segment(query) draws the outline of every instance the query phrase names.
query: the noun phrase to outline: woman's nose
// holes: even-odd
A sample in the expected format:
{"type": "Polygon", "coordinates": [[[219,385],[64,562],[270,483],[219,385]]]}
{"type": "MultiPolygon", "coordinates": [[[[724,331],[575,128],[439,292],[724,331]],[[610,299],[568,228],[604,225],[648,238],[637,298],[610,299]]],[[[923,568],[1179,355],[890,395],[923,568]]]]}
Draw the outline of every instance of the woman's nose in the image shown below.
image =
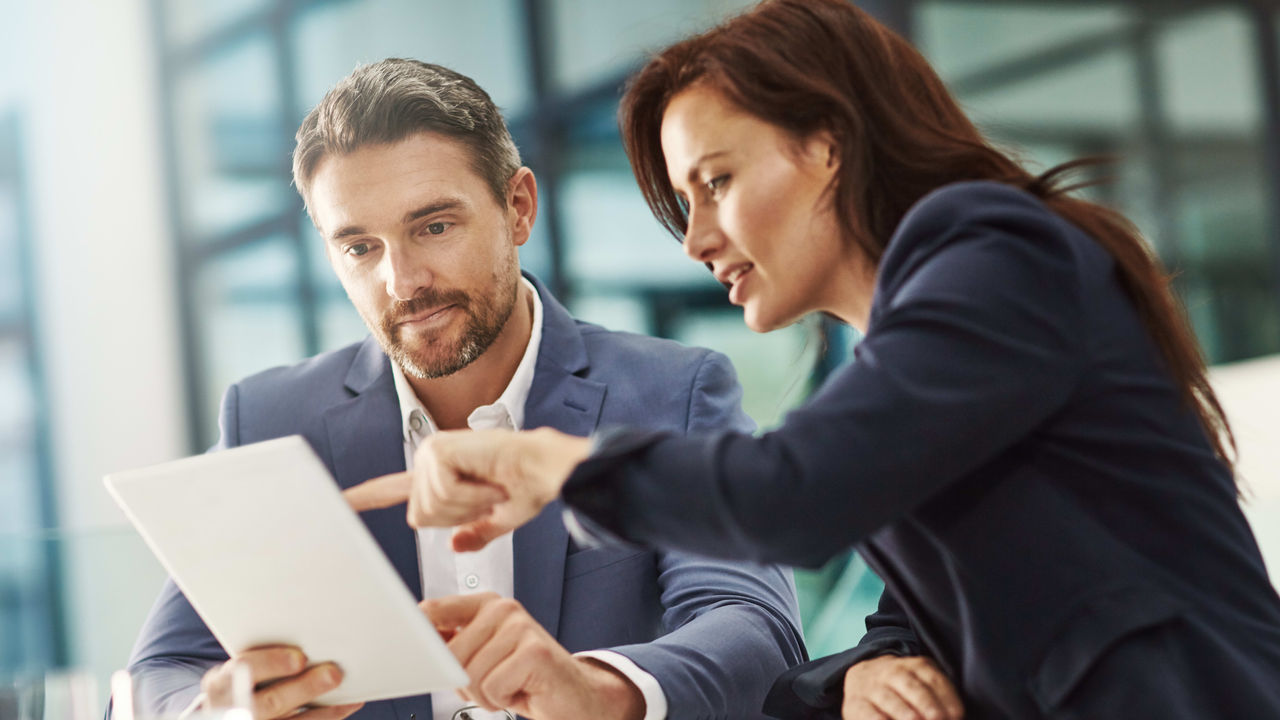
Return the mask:
{"type": "Polygon", "coordinates": [[[708,262],[718,254],[724,245],[724,237],[720,230],[709,213],[690,210],[683,246],[686,255],[695,261],[704,263],[708,262]]]}

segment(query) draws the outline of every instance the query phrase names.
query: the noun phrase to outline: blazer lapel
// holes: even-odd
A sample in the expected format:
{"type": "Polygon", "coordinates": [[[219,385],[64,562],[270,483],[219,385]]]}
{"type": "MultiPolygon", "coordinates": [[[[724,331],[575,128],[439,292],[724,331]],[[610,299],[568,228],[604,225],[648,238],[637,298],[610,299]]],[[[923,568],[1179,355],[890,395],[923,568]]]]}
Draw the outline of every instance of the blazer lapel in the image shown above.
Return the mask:
{"type": "MultiPolygon", "coordinates": [[[[346,379],[346,386],[355,396],[329,409],[323,417],[328,437],[335,476],[340,487],[347,488],[371,478],[405,470],[405,458],[399,404],[388,360],[374,340],[369,337],[360,349],[346,379]]],[[[387,554],[393,565],[416,599],[421,600],[421,583],[417,551],[416,533],[406,524],[404,506],[362,513],[360,517],[387,554]]]]}
{"type": "MultiPolygon", "coordinates": [[[[586,436],[596,430],[605,394],[605,385],[578,376],[589,365],[584,343],[575,322],[562,305],[535,279],[527,275],[538,291],[543,305],[543,333],[533,381],[526,404],[524,428],[551,427],[573,435],[586,436]]],[[[515,596],[553,637],[558,634],[568,536],[562,520],[563,505],[557,500],[549,505],[533,520],[515,531],[513,538],[515,596]]]]}

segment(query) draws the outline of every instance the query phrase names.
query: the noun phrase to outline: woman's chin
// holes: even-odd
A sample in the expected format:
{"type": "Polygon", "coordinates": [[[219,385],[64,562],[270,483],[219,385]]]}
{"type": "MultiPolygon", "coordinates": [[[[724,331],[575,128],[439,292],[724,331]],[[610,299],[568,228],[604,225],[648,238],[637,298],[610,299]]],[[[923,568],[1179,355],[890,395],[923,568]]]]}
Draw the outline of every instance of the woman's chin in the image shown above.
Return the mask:
{"type": "Polygon", "coordinates": [[[782,322],[777,318],[762,312],[752,304],[747,304],[744,308],[744,321],[748,328],[757,333],[767,333],[785,326],[790,323],[782,322]]]}

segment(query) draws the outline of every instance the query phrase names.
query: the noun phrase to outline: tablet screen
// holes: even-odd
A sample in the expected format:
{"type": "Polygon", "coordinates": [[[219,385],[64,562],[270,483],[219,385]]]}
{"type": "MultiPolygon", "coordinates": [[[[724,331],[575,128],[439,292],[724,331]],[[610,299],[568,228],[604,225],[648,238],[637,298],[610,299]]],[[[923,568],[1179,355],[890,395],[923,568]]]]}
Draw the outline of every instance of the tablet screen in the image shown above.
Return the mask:
{"type": "Polygon", "coordinates": [[[338,688],[320,697],[318,704],[342,704],[422,694],[466,686],[468,678],[366,528],[346,502],[330,474],[302,436],[292,436],[105,476],[108,490],[223,647],[232,653],[258,646],[283,644],[300,647],[313,664],[332,660],[344,670],[344,680],[338,688]]]}

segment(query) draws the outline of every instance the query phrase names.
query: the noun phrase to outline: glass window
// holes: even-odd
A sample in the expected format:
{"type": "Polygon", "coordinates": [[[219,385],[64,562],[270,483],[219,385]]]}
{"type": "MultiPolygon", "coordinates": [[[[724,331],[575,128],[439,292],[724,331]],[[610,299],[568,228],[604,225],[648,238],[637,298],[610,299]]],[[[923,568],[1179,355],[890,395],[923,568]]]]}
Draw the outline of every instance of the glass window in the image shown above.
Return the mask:
{"type": "MultiPolygon", "coordinates": [[[[20,255],[19,225],[16,188],[13,183],[0,178],[0,328],[18,321],[19,310],[23,300],[21,293],[23,284],[17,259],[20,255]]],[[[5,165],[4,159],[0,157],[0,169],[5,165]]]]}
{"type": "Polygon", "coordinates": [[[755,4],[755,0],[649,0],[645,2],[600,2],[596,0],[553,0],[549,3],[550,35],[546,44],[551,53],[553,84],[559,92],[573,91],[602,81],[609,81],[629,71],[648,52],[675,41],[692,32],[710,26],[722,18],[755,4]]]}
{"type": "Polygon", "coordinates": [[[218,51],[194,70],[183,74],[178,83],[174,112],[179,159],[181,194],[185,203],[184,234],[192,240],[211,239],[217,235],[272,216],[293,201],[293,190],[287,182],[292,140],[284,133],[280,110],[281,96],[272,49],[267,32],[258,32],[218,51]]]}
{"type": "Polygon", "coordinates": [[[27,531],[39,528],[42,515],[35,489],[34,454],[34,401],[25,343],[18,338],[0,338],[0,396],[5,399],[0,405],[0,464],[12,471],[0,472],[0,527],[7,531],[27,531]]]}
{"type": "Polygon", "coordinates": [[[577,169],[565,176],[560,186],[566,272],[576,287],[588,292],[611,288],[617,291],[653,286],[716,285],[704,267],[685,256],[679,244],[655,220],[639,191],[630,172],[602,169],[577,169]]]}
{"type": "Polygon", "coordinates": [[[744,326],[741,308],[726,306],[722,309],[686,313],[674,320],[671,337],[686,344],[703,346],[725,353],[733,363],[744,391],[743,407],[762,430],[778,426],[787,411],[803,401],[808,393],[812,368],[821,342],[814,322],[810,320],[765,334],[754,333],[744,326]]]}
{"type": "Polygon", "coordinates": [[[516,10],[519,4],[508,0],[471,0],[465,3],[448,0],[366,0],[362,2],[326,3],[304,10],[294,28],[299,107],[293,110],[299,122],[331,86],[351,72],[357,65],[390,57],[406,57],[442,65],[472,77],[509,116],[524,110],[530,99],[531,81],[527,66],[522,16],[516,10]]]}
{"type": "Polygon", "coordinates": [[[225,28],[234,22],[245,18],[255,11],[266,9],[271,0],[219,0],[213,3],[206,0],[163,0],[163,11],[165,16],[168,37],[173,46],[186,45],[225,28]]]}
{"type": "MultiPolygon", "coordinates": [[[[228,385],[246,376],[273,366],[296,362],[305,355],[299,319],[298,273],[297,256],[290,237],[272,236],[218,256],[201,267],[197,279],[195,315],[206,365],[203,392],[204,408],[217,408],[228,385]]],[[[207,446],[216,441],[216,430],[211,428],[201,441],[207,446]]]]}
{"type": "Polygon", "coordinates": [[[1181,136],[1203,133],[1229,133],[1250,138],[1262,126],[1260,88],[1253,31],[1242,12],[1235,10],[1214,10],[1171,21],[1162,27],[1157,46],[1163,112],[1171,130],[1181,136]]]}
{"type": "Polygon", "coordinates": [[[31,242],[23,218],[23,198],[20,185],[24,176],[19,164],[22,135],[16,114],[0,114],[0,623],[0,675],[52,664],[57,659],[55,614],[60,602],[48,580],[56,575],[56,559],[39,539],[55,515],[47,503],[42,482],[47,481],[47,459],[41,450],[37,415],[45,400],[31,361],[35,351],[26,302],[32,294],[28,261],[31,242]]]}
{"type": "Polygon", "coordinates": [[[1077,62],[1009,84],[978,92],[961,94],[958,98],[974,120],[994,136],[1028,134],[1040,137],[1071,137],[1083,139],[1091,135],[1104,134],[1115,136],[1132,134],[1140,118],[1139,98],[1133,56],[1128,49],[1117,49],[1085,56],[1077,62]]]}
{"type": "Polygon", "coordinates": [[[951,81],[1009,62],[1037,57],[1052,49],[1122,29],[1130,23],[1130,13],[1121,6],[1091,2],[1087,4],[1001,3],[971,2],[921,2],[915,17],[915,44],[925,51],[944,79],[951,81]]]}

